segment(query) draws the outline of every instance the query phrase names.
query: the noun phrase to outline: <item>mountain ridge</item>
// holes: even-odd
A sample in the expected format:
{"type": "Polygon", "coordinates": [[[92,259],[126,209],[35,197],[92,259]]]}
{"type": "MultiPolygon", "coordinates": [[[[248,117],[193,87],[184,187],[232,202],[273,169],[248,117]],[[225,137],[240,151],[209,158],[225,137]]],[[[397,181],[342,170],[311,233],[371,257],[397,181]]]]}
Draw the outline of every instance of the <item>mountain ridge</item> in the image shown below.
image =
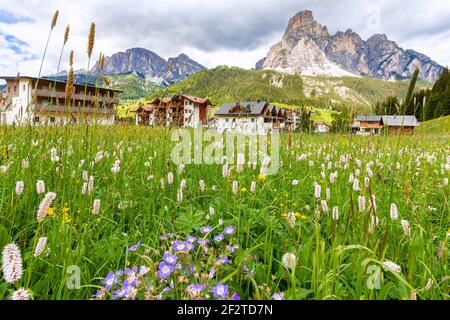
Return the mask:
{"type": "Polygon", "coordinates": [[[444,68],[429,57],[412,49],[403,49],[395,41],[389,40],[386,34],[374,34],[365,41],[355,32],[349,28],[345,32],[339,31],[332,35],[328,32],[327,27],[322,25],[314,19],[312,11],[304,10],[299,12],[290,19],[281,41],[271,47],[266,57],[258,61],[254,68],[259,69],[271,69],[291,73],[298,73],[306,75],[341,76],[351,74],[355,76],[367,76],[387,80],[401,80],[410,78],[417,66],[420,70],[420,78],[431,82],[435,81],[444,68]]]}

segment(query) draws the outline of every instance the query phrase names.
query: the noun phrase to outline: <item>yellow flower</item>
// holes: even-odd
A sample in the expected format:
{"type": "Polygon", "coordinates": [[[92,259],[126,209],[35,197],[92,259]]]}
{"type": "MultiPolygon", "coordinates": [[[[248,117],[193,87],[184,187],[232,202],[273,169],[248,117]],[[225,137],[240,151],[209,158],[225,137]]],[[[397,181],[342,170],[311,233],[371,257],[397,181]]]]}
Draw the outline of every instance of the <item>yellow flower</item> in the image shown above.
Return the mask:
{"type": "Polygon", "coordinates": [[[49,216],[54,216],[55,214],[55,209],[53,208],[48,208],[47,213],[49,216]]]}
{"type": "Polygon", "coordinates": [[[65,207],[62,208],[62,213],[65,214],[67,214],[69,210],[69,208],[65,207]]]}
{"type": "Polygon", "coordinates": [[[245,192],[248,190],[244,187],[242,187],[241,190],[241,192],[245,192]]]}
{"type": "Polygon", "coordinates": [[[69,214],[66,212],[63,214],[63,223],[66,224],[70,223],[71,221],[69,214]]]}
{"type": "Polygon", "coordinates": [[[261,182],[265,181],[266,177],[267,176],[261,175],[259,175],[258,178],[259,181],[261,182]]]}
{"type": "Polygon", "coordinates": [[[301,213],[300,219],[304,221],[306,221],[308,218],[306,215],[302,214],[301,213]]]}

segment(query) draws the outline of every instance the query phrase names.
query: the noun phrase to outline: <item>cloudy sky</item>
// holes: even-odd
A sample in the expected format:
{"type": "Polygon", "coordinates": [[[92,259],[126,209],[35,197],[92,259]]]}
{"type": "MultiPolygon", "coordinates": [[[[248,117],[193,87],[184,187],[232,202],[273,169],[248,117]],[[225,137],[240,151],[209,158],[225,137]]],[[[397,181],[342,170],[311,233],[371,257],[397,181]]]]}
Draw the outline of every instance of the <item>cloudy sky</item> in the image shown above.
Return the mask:
{"type": "Polygon", "coordinates": [[[76,0],[0,0],[0,75],[15,75],[18,71],[23,75],[37,75],[42,55],[48,34],[51,18],[55,10],[60,10],[58,22],[51,37],[48,54],[43,67],[43,74],[55,73],[57,66],[65,27],[69,24],[71,28],[70,39],[64,55],[61,69],[67,69],[69,49],[75,51],[75,69],[86,68],[87,64],[86,46],[90,23],[96,22],[95,58],[101,51],[108,55],[134,47],[148,48],[165,58],[184,53],[205,66],[212,67],[225,64],[249,68],[253,67],[256,61],[265,56],[270,47],[280,40],[290,17],[300,10],[308,9],[313,11],[316,20],[327,26],[330,33],[351,28],[365,39],[375,33],[385,33],[405,49],[413,49],[429,56],[442,65],[450,65],[450,1],[446,0],[377,0],[339,0],[229,0],[225,1],[205,0],[173,0],[167,1],[145,0],[76,0]]]}

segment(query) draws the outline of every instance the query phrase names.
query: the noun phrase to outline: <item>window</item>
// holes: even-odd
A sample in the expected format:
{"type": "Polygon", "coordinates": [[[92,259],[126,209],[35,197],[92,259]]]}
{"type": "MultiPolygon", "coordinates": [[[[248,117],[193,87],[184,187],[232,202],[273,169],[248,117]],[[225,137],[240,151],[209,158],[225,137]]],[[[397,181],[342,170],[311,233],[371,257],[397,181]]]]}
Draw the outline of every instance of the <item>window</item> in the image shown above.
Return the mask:
{"type": "Polygon", "coordinates": [[[230,119],[228,118],[225,119],[227,123],[228,123],[230,119]]]}
{"type": "Polygon", "coordinates": [[[17,88],[17,86],[14,86],[14,92],[16,92],[17,88]]]}
{"type": "Polygon", "coordinates": [[[11,91],[11,87],[8,87],[8,93],[12,92],[11,91]]]}
{"type": "Polygon", "coordinates": [[[55,123],[55,117],[50,117],[50,123],[55,123]]]}
{"type": "Polygon", "coordinates": [[[254,123],[255,121],[254,117],[253,119],[252,117],[251,122],[254,123]]]}
{"type": "Polygon", "coordinates": [[[23,84],[23,91],[26,91],[26,86],[27,85],[23,84]]]}
{"type": "Polygon", "coordinates": [[[35,116],[33,120],[35,124],[36,123],[39,123],[40,122],[40,118],[37,116],[35,116]]]}

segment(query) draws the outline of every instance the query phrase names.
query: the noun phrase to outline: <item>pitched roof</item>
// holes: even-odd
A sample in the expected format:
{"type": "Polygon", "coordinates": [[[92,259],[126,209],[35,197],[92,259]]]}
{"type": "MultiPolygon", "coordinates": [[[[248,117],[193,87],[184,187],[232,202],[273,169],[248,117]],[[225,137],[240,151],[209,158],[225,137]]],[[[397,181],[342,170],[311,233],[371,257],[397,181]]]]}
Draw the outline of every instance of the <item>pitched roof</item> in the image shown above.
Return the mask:
{"type": "Polygon", "coordinates": [[[405,116],[401,116],[395,115],[397,116],[382,116],[382,118],[384,125],[393,127],[410,126],[419,126],[419,122],[417,120],[415,116],[409,115],[405,116]]]}
{"type": "Polygon", "coordinates": [[[381,121],[382,117],[383,116],[370,115],[367,115],[363,116],[358,116],[356,117],[356,121],[374,122],[378,122],[381,121]]]}
{"type": "Polygon", "coordinates": [[[260,115],[262,112],[266,104],[271,112],[273,108],[278,108],[263,101],[253,102],[243,101],[245,102],[243,102],[224,103],[215,114],[216,115],[260,115]],[[235,106],[239,106],[248,111],[245,112],[236,112],[234,113],[230,112],[235,106]]]}

